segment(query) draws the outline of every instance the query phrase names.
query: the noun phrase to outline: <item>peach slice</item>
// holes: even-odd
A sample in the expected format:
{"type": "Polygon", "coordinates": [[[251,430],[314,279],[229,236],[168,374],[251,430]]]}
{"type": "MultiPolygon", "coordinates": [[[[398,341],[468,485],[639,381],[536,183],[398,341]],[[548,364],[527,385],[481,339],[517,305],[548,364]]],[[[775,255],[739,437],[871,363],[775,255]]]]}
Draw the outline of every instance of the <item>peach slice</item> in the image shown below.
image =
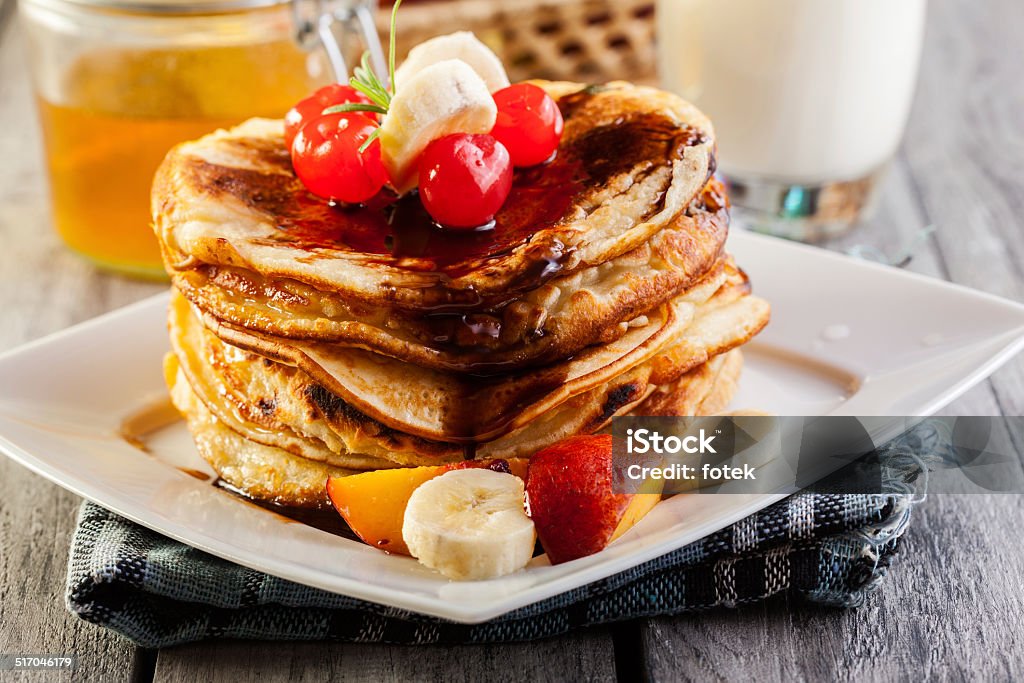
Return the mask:
{"type": "MultiPolygon", "coordinates": [[[[645,490],[631,496],[631,499],[623,515],[610,538],[609,543],[614,542],[643,518],[661,501],[661,491],[645,490]]],[[[664,482],[659,480],[659,488],[663,488],[664,482]]]]}
{"type": "Polygon", "coordinates": [[[525,480],[527,467],[525,459],[470,461],[434,466],[377,470],[349,476],[328,478],[327,493],[333,505],[349,526],[365,543],[391,553],[410,555],[402,536],[402,532],[405,510],[412,492],[423,483],[454,469],[477,467],[507,470],[525,480]]]}
{"type": "Polygon", "coordinates": [[[642,488],[640,494],[614,493],[612,486],[612,436],[605,434],[569,438],[539,451],[530,459],[526,488],[530,512],[542,545],[553,565],[593,554],[603,549],[639,521],[661,500],[661,488],[656,484],[642,488]]]}

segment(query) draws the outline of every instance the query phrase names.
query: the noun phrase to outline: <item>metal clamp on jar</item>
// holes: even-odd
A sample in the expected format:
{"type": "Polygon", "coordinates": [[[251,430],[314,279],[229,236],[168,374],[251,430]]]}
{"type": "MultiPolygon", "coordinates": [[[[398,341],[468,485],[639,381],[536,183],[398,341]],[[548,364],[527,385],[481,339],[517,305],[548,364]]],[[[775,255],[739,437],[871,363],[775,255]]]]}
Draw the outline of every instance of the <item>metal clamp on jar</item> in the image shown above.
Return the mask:
{"type": "Polygon", "coordinates": [[[374,24],[376,0],[21,0],[20,11],[28,41],[50,179],[54,224],[67,245],[99,266],[127,274],[163,279],[164,275],[156,242],[150,230],[149,194],[152,175],[172,145],[257,116],[277,118],[313,90],[333,80],[348,80],[348,68],[365,48],[370,51],[375,67],[383,70],[384,58],[374,24]]]}

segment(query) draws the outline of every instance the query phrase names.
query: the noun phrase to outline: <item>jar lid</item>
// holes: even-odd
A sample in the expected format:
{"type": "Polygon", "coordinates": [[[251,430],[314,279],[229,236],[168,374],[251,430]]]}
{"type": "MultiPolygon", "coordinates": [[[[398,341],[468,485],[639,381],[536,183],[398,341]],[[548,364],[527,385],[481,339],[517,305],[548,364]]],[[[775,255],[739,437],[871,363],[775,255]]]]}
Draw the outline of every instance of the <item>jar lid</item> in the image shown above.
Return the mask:
{"type": "Polygon", "coordinates": [[[293,0],[34,0],[36,4],[53,6],[60,5],[73,5],[87,8],[144,14],[179,15],[192,15],[217,14],[289,4],[293,0]]]}

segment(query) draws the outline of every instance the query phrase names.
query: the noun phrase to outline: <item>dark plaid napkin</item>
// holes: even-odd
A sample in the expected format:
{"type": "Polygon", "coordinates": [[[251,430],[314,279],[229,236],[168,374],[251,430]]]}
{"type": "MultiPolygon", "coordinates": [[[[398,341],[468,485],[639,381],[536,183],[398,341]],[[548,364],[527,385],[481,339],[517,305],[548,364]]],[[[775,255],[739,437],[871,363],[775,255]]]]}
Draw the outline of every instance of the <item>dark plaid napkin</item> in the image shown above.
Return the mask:
{"type": "Polygon", "coordinates": [[[634,568],[478,625],[459,624],[325,592],[238,566],[162,536],[90,503],[83,504],[69,554],[67,607],[83,619],[113,629],[145,647],[161,647],[208,638],[234,638],[440,644],[522,641],[557,635],[574,628],[647,616],[668,615],[753,603],[782,592],[824,605],[857,607],[886,574],[917,499],[912,483],[922,459],[934,451],[940,438],[934,427],[928,423],[878,450],[878,457],[894,465],[882,469],[886,477],[879,495],[801,492],[688,546],[634,568]]]}

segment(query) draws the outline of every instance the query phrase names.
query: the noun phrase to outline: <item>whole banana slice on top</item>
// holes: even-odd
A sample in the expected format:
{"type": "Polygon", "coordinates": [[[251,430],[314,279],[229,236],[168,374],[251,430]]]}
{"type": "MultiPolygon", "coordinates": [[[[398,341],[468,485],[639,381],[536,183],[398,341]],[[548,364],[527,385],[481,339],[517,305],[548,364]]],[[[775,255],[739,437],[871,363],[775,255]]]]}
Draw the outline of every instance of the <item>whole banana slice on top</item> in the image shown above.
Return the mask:
{"type": "Polygon", "coordinates": [[[497,112],[496,105],[484,81],[469,65],[458,59],[448,59],[427,66],[398,87],[380,127],[379,137],[381,144],[382,158],[394,189],[401,194],[417,186],[416,162],[420,154],[431,141],[452,133],[488,133],[493,127],[497,112]]]}
{"type": "Polygon", "coordinates": [[[435,63],[449,59],[458,59],[469,65],[481,78],[492,93],[509,85],[509,80],[502,63],[498,56],[471,32],[461,31],[447,35],[439,36],[423,42],[412,48],[403,62],[395,72],[395,80],[399,91],[414,76],[425,68],[435,63]]]}
{"type": "Polygon", "coordinates": [[[516,475],[478,468],[451,471],[424,483],[414,490],[406,507],[402,535],[411,554],[428,567],[438,570],[448,578],[477,580],[497,577],[522,569],[531,559],[535,544],[534,522],[524,512],[524,483],[516,475]]]}

